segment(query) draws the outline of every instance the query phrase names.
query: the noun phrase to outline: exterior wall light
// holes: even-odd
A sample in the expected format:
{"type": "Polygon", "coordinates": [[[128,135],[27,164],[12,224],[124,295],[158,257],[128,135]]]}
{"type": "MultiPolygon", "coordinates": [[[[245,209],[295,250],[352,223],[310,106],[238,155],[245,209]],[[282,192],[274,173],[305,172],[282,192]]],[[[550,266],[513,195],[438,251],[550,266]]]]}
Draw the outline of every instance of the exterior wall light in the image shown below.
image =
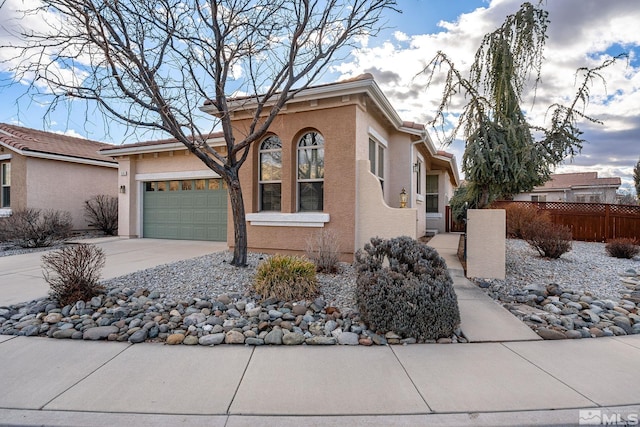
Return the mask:
{"type": "Polygon", "coordinates": [[[408,199],[408,196],[404,187],[403,187],[401,192],[400,193],[400,208],[406,208],[408,199]]]}
{"type": "Polygon", "coordinates": [[[125,185],[120,185],[119,189],[119,193],[124,194],[126,193],[126,189],[125,185]]]}

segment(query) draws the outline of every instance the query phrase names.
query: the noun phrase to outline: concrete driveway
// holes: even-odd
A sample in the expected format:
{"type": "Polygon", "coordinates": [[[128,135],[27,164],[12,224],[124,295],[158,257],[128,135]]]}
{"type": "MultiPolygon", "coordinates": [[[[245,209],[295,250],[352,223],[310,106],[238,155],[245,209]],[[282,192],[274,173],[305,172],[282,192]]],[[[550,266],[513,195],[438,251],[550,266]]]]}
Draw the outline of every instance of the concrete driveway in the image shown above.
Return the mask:
{"type": "MultiPolygon", "coordinates": [[[[196,257],[228,249],[226,242],[193,241],[175,240],[149,239],[100,238],[83,240],[81,242],[95,244],[103,249],[106,255],[106,265],[102,272],[102,279],[108,279],[159,265],[196,257]]],[[[45,252],[36,252],[28,254],[0,257],[0,306],[13,304],[28,301],[46,296],[49,288],[42,275],[41,258],[45,252]]]]}

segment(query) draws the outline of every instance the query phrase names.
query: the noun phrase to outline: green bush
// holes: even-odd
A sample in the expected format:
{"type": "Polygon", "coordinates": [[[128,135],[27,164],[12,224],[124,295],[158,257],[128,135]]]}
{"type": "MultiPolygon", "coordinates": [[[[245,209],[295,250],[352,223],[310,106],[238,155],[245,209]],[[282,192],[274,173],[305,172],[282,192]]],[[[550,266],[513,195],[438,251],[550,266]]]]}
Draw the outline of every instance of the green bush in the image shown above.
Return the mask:
{"type": "Polygon", "coordinates": [[[572,238],[571,228],[553,223],[546,217],[537,217],[527,225],[523,231],[523,238],[528,244],[538,251],[541,256],[547,258],[556,259],[565,253],[571,250],[572,246],[571,242],[572,238]]]}
{"type": "Polygon", "coordinates": [[[334,232],[330,230],[326,230],[322,229],[309,239],[307,241],[306,255],[316,266],[316,270],[319,272],[330,273],[336,273],[339,260],[339,250],[338,235],[334,232]]]}
{"type": "Polygon", "coordinates": [[[411,337],[421,340],[435,339],[452,336],[460,323],[460,315],[452,280],[448,272],[446,264],[435,249],[407,237],[399,237],[388,240],[373,238],[364,248],[356,253],[356,265],[358,272],[356,298],[360,314],[372,330],[384,333],[392,331],[404,337],[411,337]]]}
{"type": "Polygon", "coordinates": [[[96,246],[87,244],[79,244],[65,247],[58,251],[53,251],[42,256],[44,274],[44,278],[50,286],[50,295],[59,301],[62,306],[75,303],[80,300],[86,301],[99,294],[105,289],[98,284],[100,276],[100,271],[105,265],[105,255],[102,249],[96,246]]]}
{"type": "Polygon", "coordinates": [[[0,223],[0,241],[10,242],[18,246],[25,248],[48,247],[68,239],[71,234],[72,228],[72,220],[69,212],[50,210],[44,210],[30,208],[28,209],[14,211],[10,217],[4,219],[0,223]]]}
{"type": "Polygon", "coordinates": [[[108,235],[116,235],[118,228],[118,198],[114,196],[102,195],[97,195],[88,200],[85,201],[84,205],[85,217],[88,221],[89,227],[94,227],[108,235]]]}
{"type": "Polygon", "coordinates": [[[636,239],[628,238],[619,238],[608,241],[605,248],[609,256],[619,258],[630,259],[634,257],[640,253],[640,247],[636,239]]]}
{"type": "Polygon", "coordinates": [[[281,301],[296,301],[314,297],[317,293],[316,267],[314,263],[299,257],[280,255],[275,255],[261,263],[258,267],[254,281],[254,290],[264,298],[275,298],[281,301]]]}

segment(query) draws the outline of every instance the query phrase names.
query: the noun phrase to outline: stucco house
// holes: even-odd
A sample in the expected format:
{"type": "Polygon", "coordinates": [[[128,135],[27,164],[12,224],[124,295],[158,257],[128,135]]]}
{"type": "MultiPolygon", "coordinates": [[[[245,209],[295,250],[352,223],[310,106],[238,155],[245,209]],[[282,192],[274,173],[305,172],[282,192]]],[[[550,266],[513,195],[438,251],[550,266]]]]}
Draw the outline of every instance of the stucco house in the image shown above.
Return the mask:
{"type": "Polygon", "coordinates": [[[579,173],[552,174],[551,179],[542,186],[535,187],[532,191],[519,194],[514,197],[515,201],[559,202],[572,202],[583,203],[587,202],[596,203],[615,203],[617,191],[621,184],[621,177],[615,177],[599,178],[596,172],[582,172],[579,173]]]}
{"type": "Polygon", "coordinates": [[[99,154],[98,150],[110,146],[109,144],[7,124],[0,123],[0,216],[10,216],[14,210],[30,208],[62,210],[70,212],[74,229],[81,230],[89,228],[84,217],[84,201],[95,195],[103,194],[116,196],[118,191],[117,184],[117,163],[112,158],[99,154]]]}
{"type": "MultiPolygon", "coordinates": [[[[460,179],[453,155],[436,150],[423,125],[402,121],[369,73],[354,79],[307,88],[286,105],[271,126],[267,137],[252,146],[250,157],[239,172],[245,202],[249,250],[285,253],[304,251],[308,239],[321,229],[332,230],[338,235],[343,258],[348,259],[372,237],[423,236],[427,230],[445,231],[444,209],[460,179]],[[406,207],[400,208],[402,190],[406,193],[406,207]]],[[[128,144],[102,149],[101,153],[118,160],[120,193],[119,232],[123,236],[187,239],[210,239],[234,243],[231,211],[224,182],[175,139],[128,144]]],[[[251,97],[229,101],[235,133],[242,135],[254,104],[251,97]]],[[[222,134],[211,134],[208,143],[217,150],[225,150],[222,134]]],[[[214,107],[205,104],[201,110],[214,114],[214,107]]]]}

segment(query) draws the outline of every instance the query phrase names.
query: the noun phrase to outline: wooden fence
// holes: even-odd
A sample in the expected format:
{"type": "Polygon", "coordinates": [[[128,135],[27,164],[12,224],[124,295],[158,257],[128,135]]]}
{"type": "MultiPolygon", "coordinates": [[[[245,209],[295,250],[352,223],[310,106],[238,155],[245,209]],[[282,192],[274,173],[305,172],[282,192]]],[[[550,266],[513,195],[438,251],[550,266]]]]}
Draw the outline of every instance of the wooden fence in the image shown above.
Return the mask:
{"type": "Polygon", "coordinates": [[[493,208],[504,208],[510,204],[523,205],[541,212],[546,212],[553,223],[564,225],[571,228],[574,240],[603,242],[615,238],[640,238],[640,206],[593,203],[545,202],[527,202],[499,201],[492,204],[493,208]]]}
{"type": "Polygon", "coordinates": [[[451,207],[446,205],[445,218],[446,228],[446,232],[466,232],[466,227],[464,222],[460,223],[455,221],[452,214],[451,207]]]}

